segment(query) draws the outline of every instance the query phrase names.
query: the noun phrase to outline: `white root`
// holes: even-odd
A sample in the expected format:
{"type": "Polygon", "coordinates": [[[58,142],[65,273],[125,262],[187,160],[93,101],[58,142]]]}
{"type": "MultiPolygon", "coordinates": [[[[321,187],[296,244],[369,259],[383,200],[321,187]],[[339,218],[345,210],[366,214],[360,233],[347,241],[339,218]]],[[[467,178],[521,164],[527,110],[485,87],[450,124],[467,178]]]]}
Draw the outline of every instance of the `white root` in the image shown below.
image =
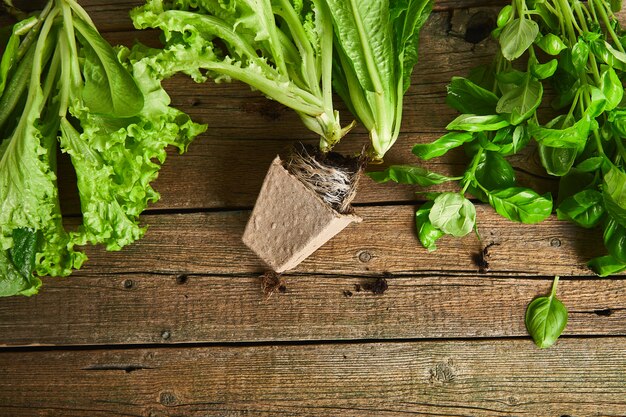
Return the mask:
{"type": "Polygon", "coordinates": [[[351,211],[350,203],[355,197],[358,180],[360,176],[360,169],[357,168],[355,173],[348,167],[343,168],[321,162],[303,146],[299,146],[294,151],[291,158],[286,165],[287,170],[298,179],[307,187],[315,192],[328,204],[340,213],[346,213],[351,211]]]}

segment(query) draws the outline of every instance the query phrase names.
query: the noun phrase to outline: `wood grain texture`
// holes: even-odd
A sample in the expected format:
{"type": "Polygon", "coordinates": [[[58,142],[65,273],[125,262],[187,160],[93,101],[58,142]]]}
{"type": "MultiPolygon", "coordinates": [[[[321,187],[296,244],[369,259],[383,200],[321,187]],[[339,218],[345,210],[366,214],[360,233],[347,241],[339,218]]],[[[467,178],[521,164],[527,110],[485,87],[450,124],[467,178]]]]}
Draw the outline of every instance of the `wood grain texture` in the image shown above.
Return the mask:
{"type": "MultiPolygon", "coordinates": [[[[601,237],[597,230],[585,230],[552,217],[541,224],[527,225],[513,223],[496,214],[490,207],[482,205],[477,206],[478,229],[482,242],[473,233],[461,239],[445,237],[438,241],[438,250],[430,253],[421,247],[414,231],[414,206],[385,206],[357,207],[357,213],[364,218],[363,223],[350,225],[292,271],[296,274],[356,275],[405,274],[475,274],[478,270],[476,258],[485,246],[492,243],[487,260],[492,274],[519,276],[588,276],[592,274],[585,265],[586,260],[604,253],[601,237]]],[[[119,252],[105,252],[101,247],[87,249],[90,259],[83,268],[86,274],[114,273],[217,274],[260,274],[267,269],[240,240],[249,216],[249,211],[221,212],[146,215],[142,219],[150,228],[143,239],[119,252]]]]}
{"type": "Polygon", "coordinates": [[[529,340],[451,341],[284,346],[225,347],[0,353],[0,414],[13,417],[52,416],[74,417],[169,416],[372,416],[383,417],[417,415],[456,416],[622,416],[626,414],[626,338],[575,339],[569,337],[548,350],[539,350],[529,340]]]}
{"type": "MultiPolygon", "coordinates": [[[[290,276],[285,281],[286,291],[266,298],[260,290],[260,278],[252,276],[195,276],[122,274],[106,276],[74,276],[70,279],[47,279],[40,295],[30,298],[11,298],[0,303],[0,346],[44,345],[110,345],[127,344],[233,342],[439,338],[459,338],[525,336],[524,317],[526,306],[534,297],[549,293],[552,279],[526,279],[485,276],[391,277],[387,279],[389,287],[383,296],[363,289],[374,280],[358,277],[312,276],[290,276]]],[[[569,309],[569,320],[565,335],[626,335],[626,280],[604,279],[575,280],[561,279],[559,297],[569,309]]]]}

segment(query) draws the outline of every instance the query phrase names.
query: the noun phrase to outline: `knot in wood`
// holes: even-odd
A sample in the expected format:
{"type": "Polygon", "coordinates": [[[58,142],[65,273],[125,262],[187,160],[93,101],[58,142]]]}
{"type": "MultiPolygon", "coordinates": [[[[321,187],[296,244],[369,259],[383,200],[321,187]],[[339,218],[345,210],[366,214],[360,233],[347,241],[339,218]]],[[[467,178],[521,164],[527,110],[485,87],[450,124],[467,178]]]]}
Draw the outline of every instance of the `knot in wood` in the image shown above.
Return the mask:
{"type": "Polygon", "coordinates": [[[367,251],[361,251],[358,255],[359,262],[366,263],[370,262],[373,257],[371,253],[367,251]]]}
{"type": "Polygon", "coordinates": [[[159,402],[163,405],[168,406],[174,405],[177,401],[176,397],[173,393],[165,391],[160,394],[159,402]]]}
{"type": "Polygon", "coordinates": [[[559,247],[561,246],[561,242],[560,239],[556,238],[552,238],[550,242],[550,246],[555,247],[559,247]]]}

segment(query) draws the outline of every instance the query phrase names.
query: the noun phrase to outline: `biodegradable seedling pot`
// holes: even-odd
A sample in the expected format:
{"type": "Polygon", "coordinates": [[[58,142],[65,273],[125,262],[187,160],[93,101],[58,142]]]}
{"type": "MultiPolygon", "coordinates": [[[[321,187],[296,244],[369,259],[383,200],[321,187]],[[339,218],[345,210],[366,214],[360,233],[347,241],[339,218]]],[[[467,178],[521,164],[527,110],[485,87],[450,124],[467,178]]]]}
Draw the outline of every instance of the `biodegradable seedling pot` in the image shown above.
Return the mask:
{"type": "Polygon", "coordinates": [[[243,236],[243,242],[277,273],[283,272],[294,268],[316,250],[351,223],[363,221],[360,217],[354,214],[341,214],[335,210],[284,168],[281,158],[277,156],[272,163],[266,176],[243,236]]]}

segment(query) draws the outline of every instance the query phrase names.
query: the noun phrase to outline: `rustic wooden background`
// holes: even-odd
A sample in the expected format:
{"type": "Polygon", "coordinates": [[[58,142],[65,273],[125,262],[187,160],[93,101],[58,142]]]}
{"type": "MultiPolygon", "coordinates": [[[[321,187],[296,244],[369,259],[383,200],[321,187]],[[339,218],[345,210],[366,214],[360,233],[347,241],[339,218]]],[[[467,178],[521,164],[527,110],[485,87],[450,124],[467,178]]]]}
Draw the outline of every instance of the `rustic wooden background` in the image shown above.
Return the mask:
{"type": "MultiPolygon", "coordinates": [[[[600,234],[551,219],[540,225],[526,226],[503,221],[489,207],[478,207],[481,242],[473,235],[461,240],[442,238],[437,252],[429,254],[419,246],[413,227],[416,188],[375,184],[364,178],[355,205],[364,222],[346,229],[286,277],[286,291],[265,299],[261,292],[259,276],[265,268],[239,240],[270,160],[295,140],[315,141],[293,113],[238,84],[198,85],[182,76],[166,82],[174,104],[210,127],[182,156],[172,153],[155,185],[163,197],[142,219],[151,226],[144,240],[116,254],[89,247],[90,259],[84,269],[70,278],[47,278],[38,297],[0,299],[0,415],[8,417],[57,416],[69,417],[258,416],[626,416],[626,282],[623,276],[602,279],[590,275],[584,261],[603,252],[600,234]],[[525,307],[532,298],[549,291],[554,274],[562,276],[559,293],[571,314],[563,338],[550,350],[538,350],[527,335],[523,321],[525,307]],[[383,296],[356,290],[384,275],[390,286],[383,296]],[[489,273],[478,273],[477,255],[489,243],[489,273]]],[[[421,55],[406,102],[402,137],[387,157],[387,164],[417,162],[410,154],[411,144],[435,139],[455,113],[445,106],[445,85],[453,75],[465,75],[470,67],[490,60],[495,44],[486,37],[503,1],[481,0],[440,0],[422,35],[421,55]]],[[[109,41],[130,45],[135,38],[154,44],[156,33],[133,31],[127,12],[142,0],[81,0],[109,41]]],[[[544,190],[554,190],[556,183],[543,173],[536,156],[530,151],[514,160],[520,182],[544,190]]],[[[466,160],[461,152],[427,164],[442,173],[460,173],[466,160]]],[[[62,202],[69,222],[76,222],[78,204],[66,169],[62,202]]],[[[359,128],[342,142],[339,150],[351,153],[361,148],[368,136],[359,128]]]]}

